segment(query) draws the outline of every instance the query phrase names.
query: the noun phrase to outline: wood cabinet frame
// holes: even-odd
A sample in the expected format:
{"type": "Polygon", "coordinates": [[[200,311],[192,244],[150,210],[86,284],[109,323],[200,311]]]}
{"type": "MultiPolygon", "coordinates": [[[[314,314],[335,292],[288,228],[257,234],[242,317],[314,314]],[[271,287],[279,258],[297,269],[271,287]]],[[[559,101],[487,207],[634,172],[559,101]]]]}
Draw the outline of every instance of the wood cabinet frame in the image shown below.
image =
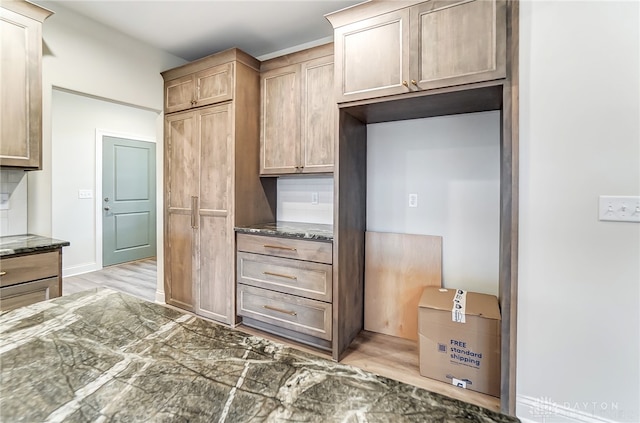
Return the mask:
{"type": "Polygon", "coordinates": [[[4,267],[8,274],[0,283],[0,303],[4,302],[2,311],[31,304],[41,300],[55,298],[62,295],[62,246],[48,250],[6,256],[0,259],[0,269],[4,267]],[[9,306],[5,306],[8,301],[9,306]],[[40,294],[35,296],[32,294],[40,294]]]}
{"type": "Polygon", "coordinates": [[[269,60],[261,63],[261,85],[260,106],[261,110],[260,135],[261,153],[260,170],[261,176],[276,176],[289,174],[328,173],[333,172],[333,150],[335,142],[333,138],[337,111],[331,90],[318,89],[325,85],[333,88],[333,43],[323,45],[269,60]],[[314,77],[313,73],[320,68],[325,72],[314,77]],[[328,69],[331,74],[331,81],[327,81],[328,69]],[[270,90],[273,84],[274,90],[270,90]]]}
{"type": "Polygon", "coordinates": [[[505,78],[506,2],[501,0],[434,0],[413,2],[379,1],[374,0],[326,16],[335,27],[336,96],[338,103],[420,92],[427,90],[505,78]],[[465,25],[459,26],[457,21],[464,21],[465,25]]]}
{"type": "Polygon", "coordinates": [[[183,81],[188,85],[192,80],[209,75],[230,75],[227,91],[222,96],[212,95],[205,98],[206,102],[197,102],[188,110],[165,114],[165,136],[164,181],[165,192],[164,217],[165,250],[164,255],[165,270],[164,274],[165,302],[229,325],[236,324],[235,226],[273,221],[275,217],[276,180],[262,181],[259,176],[259,112],[258,108],[259,88],[259,61],[238,49],[231,49],[161,73],[166,82],[183,81]],[[174,140],[170,125],[175,122],[181,125],[174,140]],[[178,169],[176,162],[182,163],[182,168],[178,169]],[[177,168],[175,179],[171,171],[177,168]],[[213,143],[214,138],[220,142],[213,143]]]}
{"type": "MultiPolygon", "coordinates": [[[[518,168],[519,164],[518,143],[519,90],[518,85],[519,72],[518,53],[519,4],[517,0],[506,0],[506,78],[398,95],[391,97],[354,101],[340,104],[335,153],[334,186],[334,339],[333,358],[339,361],[347,347],[363,327],[364,251],[364,234],[366,226],[366,124],[372,123],[494,110],[500,110],[501,126],[500,153],[500,232],[499,299],[502,313],[501,334],[501,408],[504,413],[515,415],[516,390],[516,354],[518,255],[518,168]]],[[[386,13],[388,9],[414,5],[419,2],[373,2],[352,8],[347,16],[332,16],[332,23],[336,26],[377,13],[386,13]]]]}

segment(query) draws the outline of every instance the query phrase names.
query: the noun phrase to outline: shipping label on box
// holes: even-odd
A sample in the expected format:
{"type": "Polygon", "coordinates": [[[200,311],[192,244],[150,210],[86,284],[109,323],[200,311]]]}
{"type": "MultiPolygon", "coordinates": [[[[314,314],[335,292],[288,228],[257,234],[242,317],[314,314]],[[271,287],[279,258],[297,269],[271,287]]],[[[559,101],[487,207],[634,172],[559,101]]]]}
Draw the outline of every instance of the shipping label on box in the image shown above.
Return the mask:
{"type": "Polygon", "coordinates": [[[419,304],[419,333],[420,371],[421,375],[494,396],[499,396],[500,390],[500,313],[496,296],[467,292],[462,290],[427,287],[424,291],[419,304]]]}

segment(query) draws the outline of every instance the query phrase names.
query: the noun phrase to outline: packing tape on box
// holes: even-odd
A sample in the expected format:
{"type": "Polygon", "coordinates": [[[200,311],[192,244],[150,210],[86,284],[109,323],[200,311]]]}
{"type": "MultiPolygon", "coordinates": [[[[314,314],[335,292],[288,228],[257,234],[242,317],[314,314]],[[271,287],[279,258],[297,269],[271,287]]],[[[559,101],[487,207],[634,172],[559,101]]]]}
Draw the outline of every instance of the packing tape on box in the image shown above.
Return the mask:
{"type": "Polygon", "coordinates": [[[452,322],[464,323],[466,322],[465,317],[466,301],[466,297],[467,291],[463,290],[457,289],[455,295],[453,299],[452,316],[452,322]]]}

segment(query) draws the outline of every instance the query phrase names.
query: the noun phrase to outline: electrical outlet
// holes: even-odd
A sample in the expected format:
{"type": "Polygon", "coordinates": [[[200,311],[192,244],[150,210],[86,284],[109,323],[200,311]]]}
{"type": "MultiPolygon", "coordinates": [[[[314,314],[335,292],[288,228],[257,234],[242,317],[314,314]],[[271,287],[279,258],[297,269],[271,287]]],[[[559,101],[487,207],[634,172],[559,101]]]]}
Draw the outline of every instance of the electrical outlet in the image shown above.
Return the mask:
{"type": "Polygon", "coordinates": [[[319,202],[319,193],[317,192],[312,192],[311,195],[311,204],[313,205],[317,205],[319,202]]]}
{"type": "Polygon", "coordinates": [[[0,210],[9,210],[10,208],[10,195],[7,193],[3,193],[1,194],[0,195],[0,210]]]}
{"type": "Polygon", "coordinates": [[[410,194],[409,195],[409,202],[408,207],[413,208],[419,207],[418,206],[418,196],[416,193],[412,193],[410,194]]]}
{"type": "Polygon", "coordinates": [[[78,192],[78,198],[81,199],[92,199],[93,197],[93,193],[91,189],[80,189],[78,192]]]}
{"type": "Polygon", "coordinates": [[[640,196],[599,196],[599,220],[606,221],[633,222],[640,222],[640,196]]]}

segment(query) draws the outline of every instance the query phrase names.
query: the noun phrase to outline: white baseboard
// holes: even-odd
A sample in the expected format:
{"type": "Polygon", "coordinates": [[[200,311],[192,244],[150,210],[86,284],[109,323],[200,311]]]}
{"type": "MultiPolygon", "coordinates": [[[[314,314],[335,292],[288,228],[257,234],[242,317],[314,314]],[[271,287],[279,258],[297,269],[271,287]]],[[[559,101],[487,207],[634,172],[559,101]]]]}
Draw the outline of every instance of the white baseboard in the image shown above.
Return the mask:
{"type": "Polygon", "coordinates": [[[156,290],[155,297],[155,302],[161,304],[165,304],[165,296],[164,292],[160,290],[156,290]]]}
{"type": "Polygon", "coordinates": [[[78,275],[95,271],[102,270],[98,263],[92,262],[94,263],[89,263],[63,268],[62,271],[63,277],[66,277],[78,275]]]}
{"type": "Polygon", "coordinates": [[[624,410],[618,410],[618,405],[604,402],[600,403],[568,403],[556,402],[549,398],[542,397],[538,398],[518,395],[516,401],[517,409],[517,417],[524,423],[615,423],[629,420],[624,418],[624,410]]]}

